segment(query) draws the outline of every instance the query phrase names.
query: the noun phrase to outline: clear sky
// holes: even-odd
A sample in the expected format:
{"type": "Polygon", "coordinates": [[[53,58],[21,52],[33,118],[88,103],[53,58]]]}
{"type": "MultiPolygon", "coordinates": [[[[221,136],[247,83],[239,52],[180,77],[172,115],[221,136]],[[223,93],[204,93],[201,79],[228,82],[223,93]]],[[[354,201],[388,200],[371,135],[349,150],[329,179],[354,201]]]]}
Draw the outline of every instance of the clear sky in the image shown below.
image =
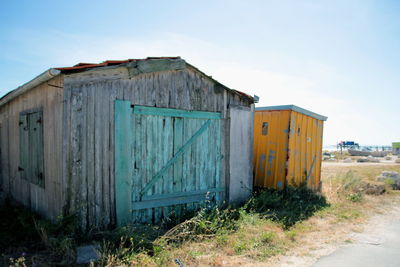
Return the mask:
{"type": "Polygon", "coordinates": [[[70,66],[80,62],[99,62],[111,59],[144,58],[150,56],[179,56],[229,87],[260,96],[259,106],[270,105],[294,104],[329,117],[325,127],[324,144],[330,145],[342,140],[355,140],[364,145],[388,145],[393,141],[400,141],[400,1],[392,0],[370,1],[366,0],[304,1],[299,0],[285,1],[221,1],[215,0],[183,1],[100,1],[35,1],[1,0],[0,5],[0,96],[28,81],[50,67],[70,66]]]}

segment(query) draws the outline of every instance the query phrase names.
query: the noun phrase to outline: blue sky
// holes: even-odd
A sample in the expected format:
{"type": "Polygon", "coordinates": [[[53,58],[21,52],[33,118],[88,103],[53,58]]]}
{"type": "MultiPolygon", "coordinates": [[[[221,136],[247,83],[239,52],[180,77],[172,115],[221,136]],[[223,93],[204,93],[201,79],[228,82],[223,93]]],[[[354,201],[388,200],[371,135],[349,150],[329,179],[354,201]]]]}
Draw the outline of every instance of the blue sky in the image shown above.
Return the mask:
{"type": "Polygon", "coordinates": [[[0,2],[0,96],[26,82],[50,67],[69,66],[81,62],[99,62],[110,59],[143,58],[149,56],[180,56],[226,85],[261,97],[260,105],[295,104],[329,117],[325,129],[324,144],[329,145],[341,140],[356,140],[363,144],[389,144],[400,139],[400,1],[338,1],[167,1],[5,1],[0,2]]]}

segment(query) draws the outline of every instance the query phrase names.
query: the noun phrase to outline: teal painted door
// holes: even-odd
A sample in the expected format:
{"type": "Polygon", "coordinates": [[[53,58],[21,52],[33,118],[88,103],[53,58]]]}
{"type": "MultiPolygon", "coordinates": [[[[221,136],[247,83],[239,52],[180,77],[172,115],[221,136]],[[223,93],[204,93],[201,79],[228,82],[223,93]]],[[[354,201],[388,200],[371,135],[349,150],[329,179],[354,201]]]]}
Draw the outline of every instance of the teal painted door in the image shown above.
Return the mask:
{"type": "Polygon", "coordinates": [[[197,209],[205,201],[216,204],[222,200],[225,189],[221,176],[221,117],[219,113],[180,110],[139,106],[131,107],[130,102],[117,100],[115,104],[115,139],[116,197],[117,221],[120,226],[130,222],[136,223],[155,222],[171,216],[179,216],[185,210],[197,209]]]}

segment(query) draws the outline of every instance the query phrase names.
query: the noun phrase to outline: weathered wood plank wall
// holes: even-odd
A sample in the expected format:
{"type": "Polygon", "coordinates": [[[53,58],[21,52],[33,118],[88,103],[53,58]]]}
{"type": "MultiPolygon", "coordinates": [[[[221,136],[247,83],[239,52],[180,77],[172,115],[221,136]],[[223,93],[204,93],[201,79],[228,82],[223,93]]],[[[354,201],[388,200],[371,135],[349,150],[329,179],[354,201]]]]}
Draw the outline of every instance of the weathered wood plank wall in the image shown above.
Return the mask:
{"type": "Polygon", "coordinates": [[[232,106],[229,110],[230,126],[230,157],[229,161],[230,167],[229,174],[230,172],[229,187],[229,201],[233,204],[240,204],[246,201],[251,195],[253,187],[253,170],[252,166],[253,152],[254,109],[254,105],[250,108],[239,106],[232,106]]]}
{"type": "MultiPolygon", "coordinates": [[[[89,71],[65,76],[64,143],[64,155],[66,164],[64,171],[64,183],[69,186],[65,190],[67,197],[67,207],[70,212],[77,212],[82,219],[82,225],[85,229],[87,225],[102,227],[116,224],[115,217],[114,142],[114,103],[116,99],[130,101],[132,105],[138,105],[189,110],[220,112],[225,116],[229,105],[237,105],[250,106],[249,102],[235,94],[228,92],[220,85],[201,74],[188,68],[184,69],[146,73],[130,77],[128,69],[123,67],[89,71]]],[[[228,167],[229,150],[224,137],[229,135],[228,125],[225,118],[221,121],[222,143],[222,152],[224,159],[222,165],[222,177],[228,177],[229,172],[225,172],[228,167]]]]}
{"type": "Polygon", "coordinates": [[[2,189],[8,194],[16,200],[51,219],[54,219],[61,214],[63,202],[62,185],[61,181],[62,173],[62,135],[63,91],[63,76],[58,76],[42,84],[4,105],[0,109],[0,118],[1,130],[0,134],[1,156],[1,165],[2,189]],[[18,169],[20,162],[19,116],[21,112],[37,108],[43,108],[44,167],[45,188],[41,187],[21,178],[21,173],[18,169]]]}

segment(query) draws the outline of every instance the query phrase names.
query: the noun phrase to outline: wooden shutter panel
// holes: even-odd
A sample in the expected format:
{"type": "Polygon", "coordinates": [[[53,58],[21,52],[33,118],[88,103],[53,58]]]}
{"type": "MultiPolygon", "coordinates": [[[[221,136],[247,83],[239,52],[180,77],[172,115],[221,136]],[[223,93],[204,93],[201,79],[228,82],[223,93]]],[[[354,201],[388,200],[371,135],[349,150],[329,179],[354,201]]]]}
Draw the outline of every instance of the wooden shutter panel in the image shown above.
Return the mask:
{"type": "Polygon", "coordinates": [[[44,163],[43,156],[43,127],[42,112],[30,113],[28,118],[29,132],[29,156],[30,162],[29,160],[30,166],[29,175],[32,183],[34,183],[44,188],[44,166],[43,161],[44,163]]]}
{"type": "Polygon", "coordinates": [[[41,110],[40,112],[36,113],[38,114],[38,118],[36,121],[37,128],[38,130],[37,134],[38,142],[37,159],[38,181],[38,185],[42,187],[45,187],[44,173],[44,150],[43,129],[43,114],[41,110]]]}
{"type": "Polygon", "coordinates": [[[27,173],[29,170],[29,138],[28,115],[26,114],[21,114],[19,118],[19,138],[20,146],[19,144],[20,152],[20,162],[18,170],[19,170],[21,178],[25,179],[29,179],[29,177],[27,173]]]}
{"type": "Polygon", "coordinates": [[[29,163],[28,164],[29,167],[27,172],[28,180],[33,183],[36,183],[36,174],[37,172],[35,168],[36,168],[36,157],[35,153],[37,145],[36,143],[34,131],[34,126],[35,126],[33,122],[35,117],[34,114],[30,113],[29,115],[28,113],[28,145],[29,149],[28,150],[29,163]]]}
{"type": "Polygon", "coordinates": [[[35,111],[37,112],[25,113],[20,114],[19,126],[20,138],[20,162],[19,167],[20,177],[40,186],[44,188],[44,165],[43,122],[43,115],[42,111],[35,111]]]}

